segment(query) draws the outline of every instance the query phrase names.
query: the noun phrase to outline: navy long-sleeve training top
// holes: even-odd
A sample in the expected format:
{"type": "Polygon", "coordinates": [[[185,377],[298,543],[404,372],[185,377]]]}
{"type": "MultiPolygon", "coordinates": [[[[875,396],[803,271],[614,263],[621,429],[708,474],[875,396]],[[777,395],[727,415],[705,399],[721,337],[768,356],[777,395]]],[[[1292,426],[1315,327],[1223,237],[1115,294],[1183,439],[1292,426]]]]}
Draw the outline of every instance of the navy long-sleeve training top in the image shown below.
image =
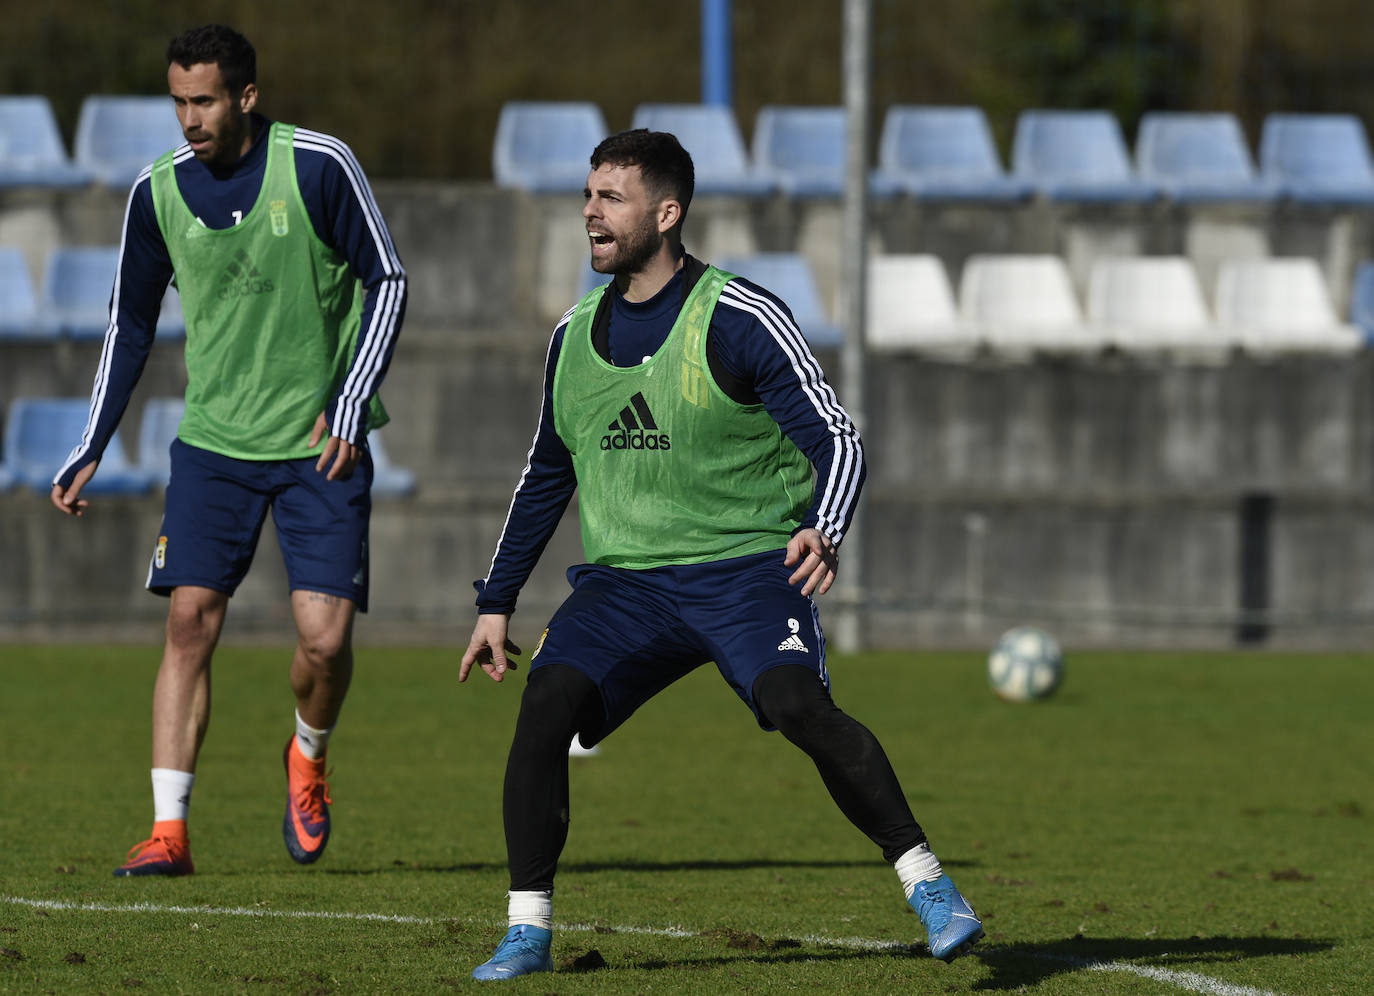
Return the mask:
{"type": "MultiPolygon", "coordinates": [[[[407,277],[364,173],[349,147],[334,137],[297,127],[293,150],[299,191],[317,237],[343,257],[366,291],[358,343],[343,385],[362,385],[366,396],[334,396],[325,412],[330,426],[356,425],[347,442],[360,444],[366,419],[359,418],[388,368],[403,319],[407,295],[407,277]]],[[[111,315],[93,386],[89,421],[82,437],[53,480],[65,489],[82,467],[101,456],[124,413],[151,350],[162,299],[174,274],[172,264],[154,209],[150,165],[137,177],[127,202],[117,270],[111,292],[111,315]]],[[[233,166],[215,169],[196,159],[188,144],[177,149],[174,157],[177,185],[191,212],[209,228],[230,228],[249,212],[257,200],[266,169],[270,120],[254,113],[258,134],[250,150],[233,166]]]]}
{"type": "MultiPolygon", "coordinates": [[[[727,283],[711,317],[708,337],[717,359],[745,399],[761,401],[789,439],[808,457],[816,472],[813,503],[798,529],[815,527],[838,546],[853,519],[866,472],[862,442],[785,304],[770,292],[743,278],[727,283]]],[[[577,486],[572,457],[555,428],[552,397],[553,377],[571,313],[570,309],[554,330],[547,353],[541,413],[526,467],[520,477],[487,578],[476,581],[478,610],[483,613],[513,613],[520,592],[557,526],[577,486]]],[[[684,267],[652,298],[639,304],[626,301],[612,285],[609,337],[610,360],[618,366],[634,366],[663,346],[682,305],[684,267]]]]}

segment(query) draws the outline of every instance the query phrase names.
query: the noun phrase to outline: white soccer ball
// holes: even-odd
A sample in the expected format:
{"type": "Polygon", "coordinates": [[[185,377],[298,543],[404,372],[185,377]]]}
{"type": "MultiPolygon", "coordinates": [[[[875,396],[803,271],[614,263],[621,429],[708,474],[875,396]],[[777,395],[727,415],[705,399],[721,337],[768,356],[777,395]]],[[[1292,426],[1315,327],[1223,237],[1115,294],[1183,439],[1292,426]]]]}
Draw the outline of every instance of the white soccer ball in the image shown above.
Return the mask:
{"type": "Polygon", "coordinates": [[[1054,638],[1042,630],[1029,626],[1018,626],[1007,631],[999,639],[988,658],[988,675],[991,686],[997,695],[1005,701],[1021,702],[1044,698],[1053,693],[1061,681],[1064,663],[1061,648],[1054,638]]]}

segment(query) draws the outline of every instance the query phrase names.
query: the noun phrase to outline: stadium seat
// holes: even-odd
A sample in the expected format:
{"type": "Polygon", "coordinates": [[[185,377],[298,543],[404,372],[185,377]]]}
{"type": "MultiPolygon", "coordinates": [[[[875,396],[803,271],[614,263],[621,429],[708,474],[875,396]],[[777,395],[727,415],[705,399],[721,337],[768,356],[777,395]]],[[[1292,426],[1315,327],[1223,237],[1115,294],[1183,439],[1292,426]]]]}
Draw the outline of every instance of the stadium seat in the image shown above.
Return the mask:
{"type": "Polygon", "coordinates": [[[755,123],[752,146],[753,162],[760,173],[771,177],[782,192],[790,197],[840,197],[844,193],[846,160],[846,121],[844,108],[824,106],[784,106],[770,105],[760,108],[755,123]]]}
{"type": "Polygon", "coordinates": [[[170,446],[176,435],[185,407],[184,399],[179,397],[159,397],[150,399],[145,403],[139,425],[138,440],[137,465],[155,486],[165,487],[170,477],[170,446]]]}
{"type": "Polygon", "coordinates": [[[52,338],[56,330],[44,317],[39,308],[32,278],[23,252],[16,248],[0,247],[0,341],[52,338]]]}
{"type": "Polygon", "coordinates": [[[964,358],[973,354],[979,343],[975,330],[960,317],[952,286],[943,263],[934,254],[888,254],[871,256],[869,264],[866,312],[866,345],[876,351],[906,350],[964,358]]]}
{"type": "Polygon", "coordinates": [[[1111,112],[1096,110],[1027,110],[1018,114],[1013,141],[1012,156],[1012,175],[1029,183],[1048,200],[1061,202],[1126,204],[1147,202],[1159,197],[1159,186],[1143,180],[1134,173],[1119,124],[1111,112]]]}
{"type": "MultiPolygon", "coordinates": [[[[52,478],[82,438],[89,414],[89,400],[76,398],[20,398],[12,402],[6,420],[4,442],[5,461],[19,483],[45,495],[51,490],[52,478]]],[[[142,494],[148,490],[151,483],[147,475],[129,462],[120,434],[117,430],[109,442],[95,475],[83,490],[83,494],[142,494]]]]}
{"type": "Polygon", "coordinates": [[[977,253],[966,260],[959,286],[960,313],[993,350],[1015,356],[1037,351],[1060,352],[1081,352],[1095,350],[1105,344],[1086,327],[1065,261],[1055,254],[1006,255],[977,253]]]}
{"type": "Polygon", "coordinates": [[[141,170],[169,150],[185,143],[171,100],[165,96],[87,96],[81,106],[74,145],[74,157],[77,165],[89,171],[99,183],[116,188],[126,188],[132,185],[141,170]]]}
{"type": "Polygon", "coordinates": [[[1280,185],[1271,178],[1259,176],[1238,119],[1231,113],[1177,112],[1148,112],[1141,117],[1135,148],[1137,170],[1142,179],[1158,184],[1169,198],[1180,203],[1263,202],[1276,200],[1280,193],[1280,185]]]}
{"type": "Polygon", "coordinates": [[[632,127],[673,133],[692,157],[695,169],[695,193],[700,194],[716,194],[750,196],[766,195],[776,189],[773,177],[759,174],[751,164],[733,110],[727,105],[643,103],[637,106],[633,114],[632,127]]]}
{"type": "Polygon", "coordinates": [[[871,187],[876,196],[902,192],[917,198],[934,200],[1006,202],[1026,199],[1032,192],[1032,186],[1023,180],[1008,176],[1002,165],[984,111],[977,107],[892,106],[886,112],[879,142],[877,167],[871,175],[871,187]]]}
{"type": "Polygon", "coordinates": [[[602,112],[596,104],[588,102],[554,102],[508,101],[501,108],[493,149],[493,174],[498,186],[527,190],[536,193],[581,193],[585,188],[591,153],[608,133],[602,112]]]}
{"type": "Polygon", "coordinates": [[[739,256],[724,256],[714,262],[719,268],[749,280],[775,294],[791,309],[795,322],[812,348],[836,348],[842,341],[842,332],[831,320],[824,306],[810,266],[805,257],[797,253],[779,252],[766,252],[739,256]]]}
{"type": "Polygon", "coordinates": [[[373,430],[368,434],[367,444],[372,456],[374,471],[372,495],[382,497],[404,497],[413,494],[416,488],[415,474],[408,469],[395,465],[391,460],[383,442],[380,430],[373,430]]]}
{"type": "Polygon", "coordinates": [[[1357,327],[1340,322],[1317,261],[1309,257],[1222,260],[1218,271],[1215,304],[1217,323],[1246,350],[1260,355],[1282,352],[1347,352],[1361,347],[1364,338],[1357,327]]]}
{"type": "Polygon", "coordinates": [[[1351,290],[1350,320],[1363,332],[1367,345],[1374,345],[1374,261],[1363,261],[1356,267],[1351,290]]]}
{"type": "Polygon", "coordinates": [[[91,173],[75,165],[68,156],[49,99],[43,96],[0,96],[0,188],[30,187],[47,188],[61,188],[82,186],[92,182],[91,173]]]}
{"type": "Polygon", "coordinates": [[[1265,117],[1261,130],[1260,153],[1260,174],[1279,184],[1284,196],[1301,203],[1368,205],[1374,202],[1374,168],[1364,127],[1359,118],[1348,114],[1311,114],[1271,113],[1265,117]]]}
{"type": "Polygon", "coordinates": [[[1101,259],[1093,264],[1089,276],[1086,311],[1089,325],[1100,332],[1102,339],[1125,351],[1161,351],[1223,355],[1229,346],[1209,314],[1195,268],[1185,256],[1161,256],[1157,257],[1124,257],[1101,259]]]}
{"type": "Polygon", "coordinates": [[[113,285],[118,265],[118,246],[97,247],[60,247],[49,252],[40,294],[40,312],[59,334],[78,340],[102,339],[109,326],[110,318],[109,309],[113,285]]]}

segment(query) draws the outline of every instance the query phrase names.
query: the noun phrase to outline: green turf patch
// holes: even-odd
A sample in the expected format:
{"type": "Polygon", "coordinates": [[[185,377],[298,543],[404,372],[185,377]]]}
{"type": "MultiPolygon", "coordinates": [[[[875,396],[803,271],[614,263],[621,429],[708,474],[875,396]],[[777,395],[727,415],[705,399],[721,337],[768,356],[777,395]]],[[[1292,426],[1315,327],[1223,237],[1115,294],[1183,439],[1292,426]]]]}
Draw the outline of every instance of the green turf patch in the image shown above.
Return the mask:
{"type": "MultiPolygon", "coordinates": [[[[1314,993],[1374,992],[1374,668],[1367,656],[1071,652],[1064,686],[1047,702],[1007,705],[990,694],[979,654],[895,653],[830,658],[836,701],[878,734],[945,866],[984,919],[988,935],[975,956],[947,966],[930,959],[892,871],[834,808],[809,762],[776,734],[763,734],[711,667],[669,689],[606,742],[599,757],[574,761],[572,827],[556,894],[555,975],[516,981],[513,991],[546,993],[743,992],[1314,993]]],[[[214,710],[191,810],[196,876],[177,880],[115,880],[110,872],[151,825],[148,722],[157,648],[0,647],[0,992],[439,992],[476,987],[467,977],[503,934],[506,879],[500,809],[502,776],[524,671],[500,687],[480,676],[457,684],[458,650],[360,650],[352,692],[330,752],[334,826],[328,854],[312,868],[292,864],[279,837],[285,790],[279,753],[293,723],[285,650],[223,648],[215,661],[214,710]]]]}

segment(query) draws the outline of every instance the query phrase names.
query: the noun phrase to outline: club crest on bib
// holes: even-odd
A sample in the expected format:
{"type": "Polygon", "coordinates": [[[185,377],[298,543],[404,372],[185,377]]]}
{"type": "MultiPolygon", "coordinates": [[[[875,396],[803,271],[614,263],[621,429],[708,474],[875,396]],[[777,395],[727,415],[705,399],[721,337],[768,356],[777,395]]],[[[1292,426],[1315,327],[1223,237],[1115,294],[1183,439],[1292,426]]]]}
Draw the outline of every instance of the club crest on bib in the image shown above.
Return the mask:
{"type": "Polygon", "coordinates": [[[275,199],[269,203],[269,212],[272,234],[277,237],[283,237],[289,234],[288,218],[285,200],[275,199]]]}

